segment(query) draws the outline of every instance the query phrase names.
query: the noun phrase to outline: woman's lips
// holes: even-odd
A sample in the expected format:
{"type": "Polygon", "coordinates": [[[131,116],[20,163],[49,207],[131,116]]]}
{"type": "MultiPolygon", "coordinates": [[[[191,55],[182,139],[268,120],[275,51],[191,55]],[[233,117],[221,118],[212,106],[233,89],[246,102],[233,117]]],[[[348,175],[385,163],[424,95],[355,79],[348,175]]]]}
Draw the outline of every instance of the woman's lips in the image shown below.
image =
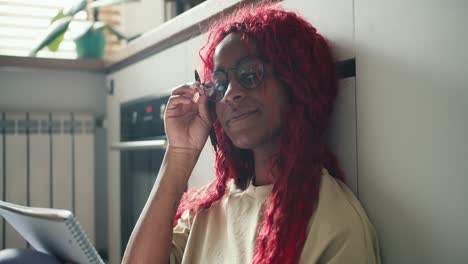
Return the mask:
{"type": "Polygon", "coordinates": [[[258,110],[255,110],[251,111],[237,115],[228,120],[227,124],[229,125],[238,121],[240,121],[246,119],[250,117],[258,112],[258,110]]]}

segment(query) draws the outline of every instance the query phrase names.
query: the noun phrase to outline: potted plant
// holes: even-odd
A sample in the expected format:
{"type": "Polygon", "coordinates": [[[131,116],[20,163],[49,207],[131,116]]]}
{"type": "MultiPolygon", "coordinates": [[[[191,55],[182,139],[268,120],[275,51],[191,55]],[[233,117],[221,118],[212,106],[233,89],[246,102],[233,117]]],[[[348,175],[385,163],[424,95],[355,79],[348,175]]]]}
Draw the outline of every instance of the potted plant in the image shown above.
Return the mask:
{"type": "MultiPolygon", "coordinates": [[[[130,41],[138,37],[139,35],[128,37],[122,34],[105,22],[99,21],[98,16],[98,8],[100,7],[112,5],[120,3],[132,1],[133,0],[103,0],[94,2],[88,5],[93,10],[94,21],[89,21],[79,32],[75,33],[73,38],[76,45],[76,50],[78,58],[103,58],[105,46],[105,36],[103,31],[106,30],[115,35],[120,40],[130,41]]],[[[70,23],[73,23],[73,17],[79,12],[83,10],[88,6],[87,0],[77,0],[74,4],[59,11],[57,15],[52,18],[51,23],[46,32],[45,35],[40,38],[37,43],[32,49],[29,55],[34,56],[43,48],[47,46],[50,51],[57,51],[64,38],[65,32],[68,30],[70,23]]]]}

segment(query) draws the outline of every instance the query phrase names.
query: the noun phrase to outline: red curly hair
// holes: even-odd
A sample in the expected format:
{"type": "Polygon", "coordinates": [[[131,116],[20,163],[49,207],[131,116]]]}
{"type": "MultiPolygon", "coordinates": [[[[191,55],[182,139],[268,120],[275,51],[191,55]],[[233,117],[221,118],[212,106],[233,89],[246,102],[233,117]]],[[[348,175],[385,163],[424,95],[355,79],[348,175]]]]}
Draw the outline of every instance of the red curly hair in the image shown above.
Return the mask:
{"type": "MultiPolygon", "coordinates": [[[[322,173],[324,166],[335,177],[343,181],[344,175],[334,155],[326,149],[324,135],[333,104],[337,95],[337,81],[335,75],[335,63],[329,47],[326,41],[309,22],[295,13],[286,11],[277,5],[270,3],[264,3],[257,6],[249,6],[241,8],[228,17],[223,17],[212,25],[208,33],[208,40],[199,52],[203,65],[203,76],[210,76],[213,69],[213,57],[216,46],[230,33],[239,33],[244,41],[255,40],[260,58],[266,58],[273,68],[273,76],[286,87],[289,98],[288,114],[282,131],[279,153],[270,161],[270,168],[276,168],[272,191],[264,206],[264,219],[258,234],[253,263],[298,263],[306,237],[306,228],[317,204],[322,173]]],[[[210,107],[214,128],[218,142],[215,165],[216,179],[206,191],[194,195],[190,191],[183,196],[176,215],[175,224],[185,210],[203,210],[220,200],[225,194],[228,181],[232,179],[238,188],[245,190],[254,174],[253,151],[235,147],[225,133],[216,115],[214,107],[210,107]]]]}

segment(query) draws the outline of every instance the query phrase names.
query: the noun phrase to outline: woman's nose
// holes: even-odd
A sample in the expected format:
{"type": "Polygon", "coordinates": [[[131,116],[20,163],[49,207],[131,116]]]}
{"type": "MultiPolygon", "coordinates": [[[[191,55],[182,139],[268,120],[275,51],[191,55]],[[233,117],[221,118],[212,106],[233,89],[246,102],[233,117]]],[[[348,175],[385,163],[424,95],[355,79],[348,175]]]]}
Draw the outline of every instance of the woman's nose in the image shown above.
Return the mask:
{"type": "Polygon", "coordinates": [[[222,100],[228,103],[231,102],[236,102],[240,101],[244,98],[246,94],[246,89],[241,86],[235,78],[230,78],[230,82],[229,83],[226,91],[222,100]]]}

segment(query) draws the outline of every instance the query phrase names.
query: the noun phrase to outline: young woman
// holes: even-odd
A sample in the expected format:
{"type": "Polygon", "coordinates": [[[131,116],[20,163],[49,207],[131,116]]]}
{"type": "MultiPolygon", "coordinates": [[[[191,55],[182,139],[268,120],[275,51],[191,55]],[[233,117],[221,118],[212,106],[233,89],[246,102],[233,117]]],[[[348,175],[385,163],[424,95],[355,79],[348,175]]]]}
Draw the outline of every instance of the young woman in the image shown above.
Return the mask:
{"type": "Polygon", "coordinates": [[[344,176],[334,156],[325,148],[324,135],[337,93],[334,61],[328,44],[312,25],[296,14],[270,4],[265,4],[255,7],[246,7],[215,23],[208,33],[208,41],[199,53],[203,62],[202,81],[173,88],[164,117],[168,142],[167,151],[154,188],[131,237],[124,256],[123,263],[371,263],[380,263],[377,239],[373,228],[360,204],[343,182],[344,176]],[[211,130],[214,130],[217,140],[215,180],[204,189],[184,193],[185,187],[211,130]]]}

